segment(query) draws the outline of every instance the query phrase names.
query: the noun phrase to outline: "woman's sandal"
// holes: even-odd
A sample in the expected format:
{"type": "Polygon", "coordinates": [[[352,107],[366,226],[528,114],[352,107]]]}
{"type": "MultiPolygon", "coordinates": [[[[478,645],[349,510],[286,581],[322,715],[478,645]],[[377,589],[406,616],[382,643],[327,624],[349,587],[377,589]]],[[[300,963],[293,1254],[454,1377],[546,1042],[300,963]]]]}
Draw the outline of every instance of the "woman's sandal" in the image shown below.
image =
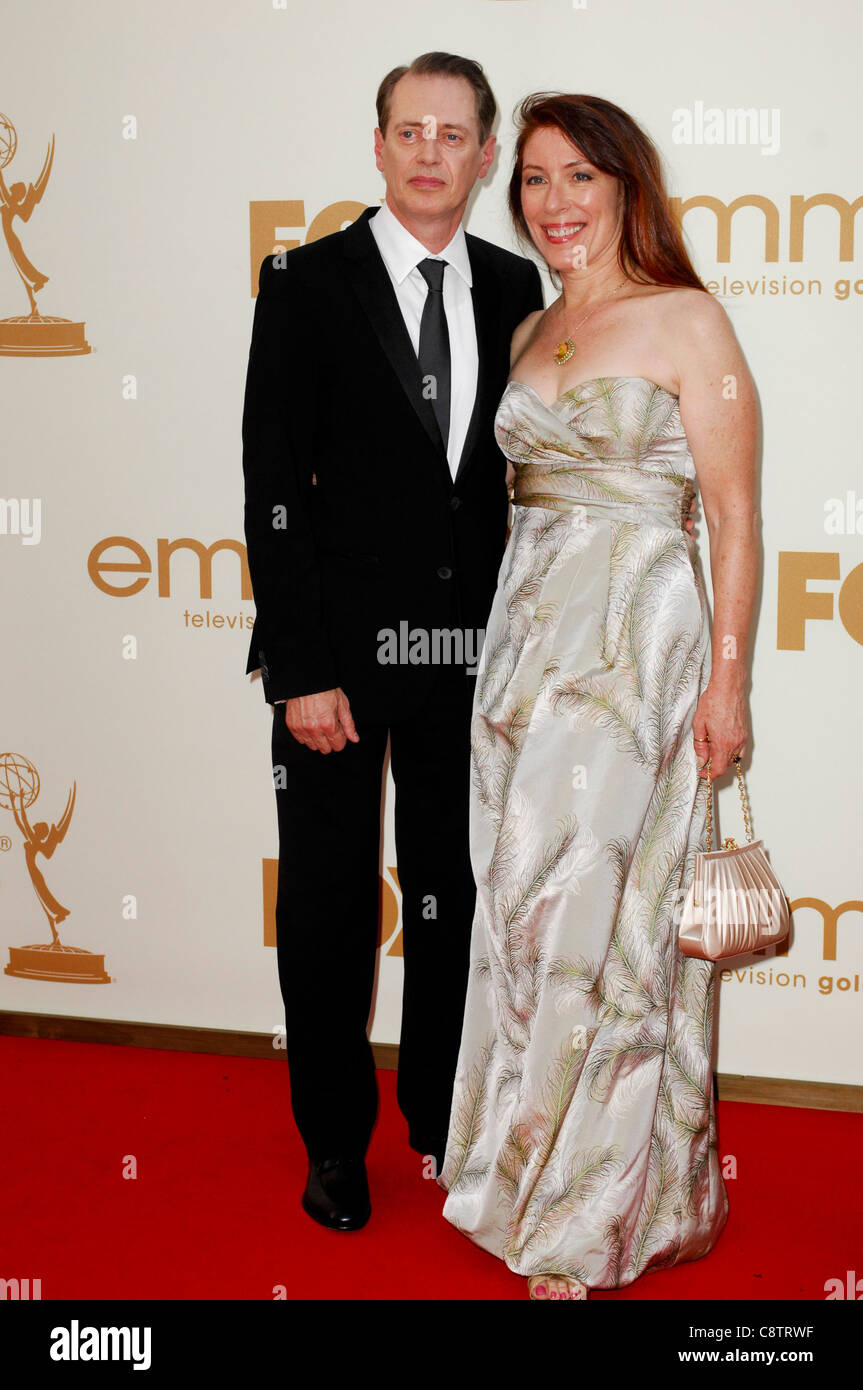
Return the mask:
{"type": "Polygon", "coordinates": [[[529,1298],[534,1301],[545,1301],[549,1299],[559,1299],[586,1300],[588,1296],[588,1287],[581,1281],[570,1275],[542,1274],[529,1277],[528,1282],[529,1298]],[[570,1292],[549,1292],[547,1282],[551,1279],[562,1280],[569,1286],[570,1292]],[[545,1292],[541,1297],[537,1297],[537,1293],[540,1288],[544,1288],[545,1292]]]}

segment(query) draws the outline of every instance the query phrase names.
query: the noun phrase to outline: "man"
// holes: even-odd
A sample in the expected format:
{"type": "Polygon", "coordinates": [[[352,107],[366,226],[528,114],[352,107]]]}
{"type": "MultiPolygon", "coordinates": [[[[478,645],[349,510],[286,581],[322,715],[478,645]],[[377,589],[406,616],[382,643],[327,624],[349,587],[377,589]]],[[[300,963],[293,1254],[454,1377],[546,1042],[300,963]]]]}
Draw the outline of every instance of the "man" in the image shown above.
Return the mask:
{"type": "Polygon", "coordinates": [[[442,1165],[462,1022],[475,892],[468,855],[469,728],[476,660],[506,539],[505,461],[493,436],[493,416],[508,376],[511,332],[543,299],[534,264],[465,233],[461,225],[469,194],[493,163],[496,102],[479,64],[453,55],[431,52],[388,74],[378,91],[375,151],[387,198],[346,230],[262,263],[249,360],[243,423],[246,539],[257,613],[247,670],[261,669],[265,698],[274,705],[272,746],[280,841],[277,909],[278,969],[285,1006],[292,1109],[310,1159],[303,1207],[314,1220],[337,1230],[357,1230],[371,1214],[364,1158],[378,1105],[374,1063],[366,1031],[374,980],[379,912],[381,793],[387,737],[396,792],[395,834],[403,920],[404,984],[397,1093],[413,1148],[442,1165]],[[410,661],[385,634],[426,634],[432,652],[435,632],[449,634],[451,661],[410,661]]]}
{"type": "Polygon", "coordinates": [[[371,1214],[364,1158],[376,1112],[377,1089],[366,1029],[373,991],[378,921],[381,785],[388,736],[396,791],[395,833],[403,919],[404,985],[397,1093],[412,1147],[442,1166],[460,1038],[475,895],[468,843],[469,733],[475,662],[492,599],[506,536],[505,463],[493,437],[493,416],[509,373],[509,341],[516,326],[543,302],[535,265],[464,233],[461,224],[468,197],[493,162],[496,103],[478,63],[432,52],[389,74],[378,89],[375,153],[386,183],[386,201],[340,233],[262,263],[250,354],[243,425],[247,547],[257,611],[247,670],[261,669],[265,696],[274,706],[272,745],[280,840],[277,934],[293,1112],[310,1158],[303,1208],[319,1223],[338,1230],[359,1229],[371,1214]],[[404,659],[402,633],[425,636],[433,660],[404,659]]]}

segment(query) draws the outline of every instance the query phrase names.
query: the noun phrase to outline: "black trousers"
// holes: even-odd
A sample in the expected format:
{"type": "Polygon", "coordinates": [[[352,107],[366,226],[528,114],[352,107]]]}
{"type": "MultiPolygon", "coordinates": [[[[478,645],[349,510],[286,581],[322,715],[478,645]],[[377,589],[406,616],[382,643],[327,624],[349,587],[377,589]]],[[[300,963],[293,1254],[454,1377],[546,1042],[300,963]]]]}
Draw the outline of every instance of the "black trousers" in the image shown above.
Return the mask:
{"type": "Polygon", "coordinates": [[[274,706],[272,743],[279,831],[279,869],[276,917],[279,979],[286,1012],[286,1041],[293,1115],[310,1157],[364,1156],[377,1113],[377,1085],[367,1030],[375,976],[380,890],[383,772],[388,733],[396,796],[394,814],[397,864],[402,897],[404,982],[397,1090],[399,1106],[408,1123],[410,1144],[422,1154],[442,1149],[447,1132],[464,1009],[475,892],[469,854],[470,711],[475,680],[456,667],[435,667],[427,701],[408,717],[386,723],[355,719],[360,741],[324,755],[297,742],[284,724],[284,706],[274,706]]]}

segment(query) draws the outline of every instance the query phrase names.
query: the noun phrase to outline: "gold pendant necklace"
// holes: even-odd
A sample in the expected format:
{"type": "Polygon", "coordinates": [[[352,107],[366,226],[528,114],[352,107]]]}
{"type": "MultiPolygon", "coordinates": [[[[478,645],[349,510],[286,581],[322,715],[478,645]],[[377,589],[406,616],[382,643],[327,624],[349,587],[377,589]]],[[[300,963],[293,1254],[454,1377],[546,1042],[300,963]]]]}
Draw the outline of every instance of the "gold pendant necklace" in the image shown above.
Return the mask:
{"type": "MultiPolygon", "coordinates": [[[[552,359],[557,366],[562,366],[572,358],[575,350],[575,342],[571,336],[558,343],[553,352],[552,359]]],[[[626,282],[628,277],[624,277],[605,300],[598,301],[575,326],[573,333],[583,325],[602,304],[608,303],[611,299],[626,282]]]]}

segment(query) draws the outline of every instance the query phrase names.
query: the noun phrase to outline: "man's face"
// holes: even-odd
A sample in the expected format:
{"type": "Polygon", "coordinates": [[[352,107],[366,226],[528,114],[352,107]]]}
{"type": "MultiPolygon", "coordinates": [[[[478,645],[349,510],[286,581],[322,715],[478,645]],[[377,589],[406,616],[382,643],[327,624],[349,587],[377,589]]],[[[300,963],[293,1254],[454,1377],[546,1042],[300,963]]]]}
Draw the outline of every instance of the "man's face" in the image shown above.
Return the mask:
{"type": "Polygon", "coordinates": [[[437,218],[460,215],[477,178],[483,178],[491,164],[495,143],[494,135],[480,145],[475,92],[465,77],[407,74],[398,81],[393,91],[386,135],[375,129],[375,151],[377,168],[385,175],[388,204],[403,220],[437,218]]]}

